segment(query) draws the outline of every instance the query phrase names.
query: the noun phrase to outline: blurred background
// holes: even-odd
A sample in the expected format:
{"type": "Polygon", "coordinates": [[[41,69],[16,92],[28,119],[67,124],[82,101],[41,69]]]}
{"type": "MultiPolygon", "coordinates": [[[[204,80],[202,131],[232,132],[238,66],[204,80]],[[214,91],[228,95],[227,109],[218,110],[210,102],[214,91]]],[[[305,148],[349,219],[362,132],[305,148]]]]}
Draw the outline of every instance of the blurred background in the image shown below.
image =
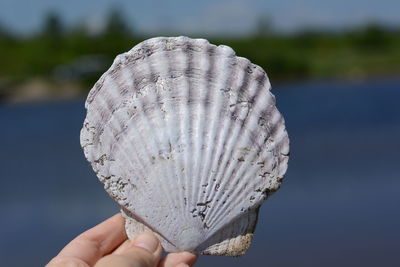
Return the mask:
{"type": "Polygon", "coordinates": [[[139,42],[150,37],[183,35],[210,39],[211,43],[230,45],[239,56],[246,57],[266,70],[271,80],[278,107],[285,117],[291,143],[291,157],[288,171],[281,189],[262,206],[254,242],[246,255],[239,258],[200,256],[198,266],[400,266],[400,156],[400,2],[393,0],[346,0],[328,1],[306,0],[249,0],[187,1],[179,0],[119,1],[106,0],[68,1],[35,0],[0,0],[0,180],[0,266],[42,266],[76,235],[118,212],[118,208],[105,192],[85,159],[79,144],[79,132],[85,116],[84,100],[92,85],[110,65],[116,55],[127,51],[139,42]]]}

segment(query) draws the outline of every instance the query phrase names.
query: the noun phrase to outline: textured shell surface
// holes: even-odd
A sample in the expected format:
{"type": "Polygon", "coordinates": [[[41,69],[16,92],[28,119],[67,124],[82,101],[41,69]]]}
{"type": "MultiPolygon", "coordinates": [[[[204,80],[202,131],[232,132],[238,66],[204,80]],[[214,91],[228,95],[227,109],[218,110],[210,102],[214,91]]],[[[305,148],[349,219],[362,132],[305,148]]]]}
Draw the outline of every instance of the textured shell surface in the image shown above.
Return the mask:
{"type": "Polygon", "coordinates": [[[108,71],[102,76],[89,93],[86,103],[87,114],[81,133],[81,143],[85,155],[108,193],[121,207],[121,211],[126,219],[126,231],[130,238],[144,231],[153,231],[158,235],[165,250],[170,252],[189,251],[206,254],[235,256],[242,255],[249,248],[257,220],[258,208],[270,194],[278,189],[286,171],[289,152],[289,141],[283,118],[275,106],[275,97],[271,94],[269,80],[263,69],[244,58],[236,56],[232,49],[224,45],[216,46],[203,39],[192,39],[185,37],[157,37],[145,41],[137,45],[128,52],[118,56],[108,71]]]}

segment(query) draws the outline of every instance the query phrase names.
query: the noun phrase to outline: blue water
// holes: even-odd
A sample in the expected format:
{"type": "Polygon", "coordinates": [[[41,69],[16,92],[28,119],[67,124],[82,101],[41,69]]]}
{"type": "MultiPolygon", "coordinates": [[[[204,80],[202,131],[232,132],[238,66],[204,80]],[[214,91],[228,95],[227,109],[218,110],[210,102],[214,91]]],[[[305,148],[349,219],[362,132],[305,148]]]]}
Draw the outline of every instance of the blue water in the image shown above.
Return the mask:
{"type": "MultiPolygon", "coordinates": [[[[311,82],[281,85],[273,89],[276,96],[278,107],[285,117],[291,142],[291,155],[288,172],[281,189],[262,206],[254,242],[246,255],[239,258],[201,256],[197,266],[400,266],[400,78],[357,83],[341,82],[311,82]]],[[[118,208],[105,192],[84,158],[79,143],[79,133],[85,114],[83,99],[75,101],[24,105],[0,106],[0,215],[0,266],[42,266],[70,240],[81,232],[117,212],[118,208]]]]}

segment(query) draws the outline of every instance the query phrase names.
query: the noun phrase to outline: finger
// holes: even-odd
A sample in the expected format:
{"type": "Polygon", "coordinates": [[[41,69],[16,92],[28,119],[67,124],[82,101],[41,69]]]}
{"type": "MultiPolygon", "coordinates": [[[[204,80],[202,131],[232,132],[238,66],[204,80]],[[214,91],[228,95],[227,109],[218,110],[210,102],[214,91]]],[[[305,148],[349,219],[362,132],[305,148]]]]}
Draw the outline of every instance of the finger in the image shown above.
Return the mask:
{"type": "Polygon", "coordinates": [[[62,267],[66,266],[75,267],[89,267],[89,265],[85,262],[81,260],[76,258],[62,257],[56,257],[52,259],[45,267],[62,267]]]}
{"type": "Polygon", "coordinates": [[[104,257],[97,262],[95,266],[98,267],[114,266],[123,267],[154,267],[158,264],[162,251],[162,249],[159,241],[155,235],[149,232],[147,232],[140,235],[131,242],[130,242],[129,246],[125,246],[119,250],[114,253],[104,257]]]}
{"type": "Polygon", "coordinates": [[[197,260],[197,256],[195,254],[188,252],[180,252],[178,253],[170,253],[160,262],[159,267],[168,267],[185,266],[193,266],[197,260]]]}
{"type": "Polygon", "coordinates": [[[117,214],[96,226],[83,233],[69,243],[52,261],[69,258],[70,259],[76,259],[84,262],[91,266],[95,264],[101,257],[112,252],[117,247],[127,238],[124,228],[124,218],[119,214],[117,214]]]}
{"type": "Polygon", "coordinates": [[[128,239],[124,241],[117,249],[112,252],[114,254],[118,254],[125,250],[131,246],[131,240],[128,239]]]}

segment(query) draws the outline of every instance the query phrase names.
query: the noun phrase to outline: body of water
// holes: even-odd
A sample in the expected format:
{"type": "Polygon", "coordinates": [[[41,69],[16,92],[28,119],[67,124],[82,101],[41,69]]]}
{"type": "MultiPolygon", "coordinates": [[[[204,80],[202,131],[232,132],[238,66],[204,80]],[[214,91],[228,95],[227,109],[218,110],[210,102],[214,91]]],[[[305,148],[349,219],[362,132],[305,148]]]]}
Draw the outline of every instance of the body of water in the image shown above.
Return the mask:
{"type": "MultiPolygon", "coordinates": [[[[291,154],[288,171],[281,189],[269,198],[262,207],[253,244],[246,255],[238,258],[202,256],[196,266],[400,266],[400,79],[390,79],[355,83],[343,82],[312,82],[282,85],[277,90],[273,89],[279,110],[284,114],[291,143],[291,154]]],[[[118,208],[105,192],[85,159],[79,144],[79,132],[85,116],[84,100],[41,104],[0,106],[0,215],[0,266],[42,266],[76,235],[118,212],[118,208]]]]}

